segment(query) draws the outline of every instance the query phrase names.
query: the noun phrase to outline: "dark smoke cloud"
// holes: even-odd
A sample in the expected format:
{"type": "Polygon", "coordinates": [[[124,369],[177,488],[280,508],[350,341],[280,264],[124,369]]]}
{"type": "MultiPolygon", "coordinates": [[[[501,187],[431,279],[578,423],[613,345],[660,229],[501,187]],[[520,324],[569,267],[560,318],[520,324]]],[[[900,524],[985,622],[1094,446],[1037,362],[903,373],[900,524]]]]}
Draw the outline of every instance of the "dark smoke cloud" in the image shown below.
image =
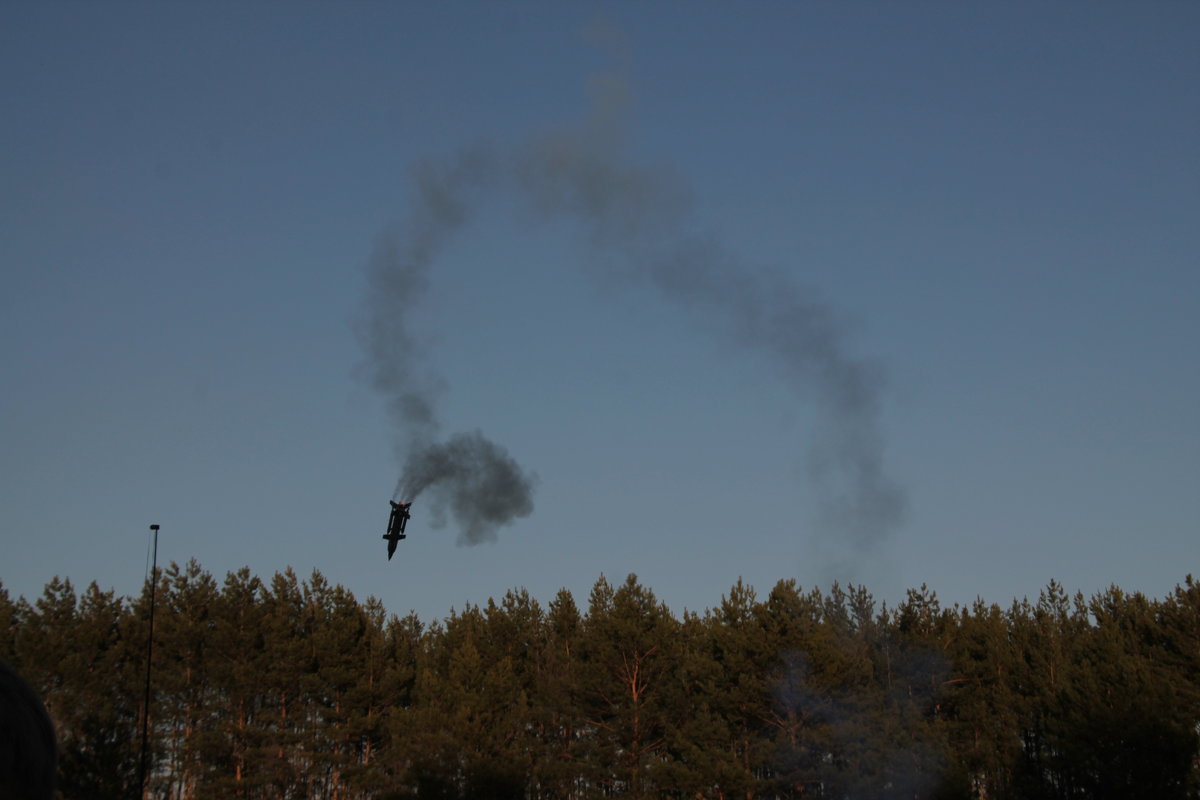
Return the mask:
{"type": "Polygon", "coordinates": [[[533,510],[531,481],[504,448],[488,440],[479,431],[453,435],[448,441],[413,450],[406,461],[399,489],[400,495],[407,498],[418,497],[427,487],[431,491],[435,521],[443,520],[447,510],[453,515],[461,530],[460,543],[473,544],[495,540],[495,529],[517,517],[528,516],[533,510]]]}
{"type": "Polygon", "coordinates": [[[423,162],[417,170],[413,209],[405,225],[383,239],[372,262],[365,340],[375,386],[386,396],[404,437],[405,471],[398,490],[409,500],[426,487],[438,487],[440,501],[452,510],[468,543],[489,538],[494,528],[532,510],[532,481],[500,448],[476,433],[438,443],[435,401],[442,387],[403,315],[426,289],[429,271],[442,244],[469,220],[471,208],[483,193],[500,191],[545,218],[566,218],[580,224],[589,244],[587,262],[605,278],[645,286],[690,314],[698,325],[736,344],[770,356],[788,381],[820,411],[819,431],[808,454],[811,478],[818,489],[820,529],[858,551],[879,541],[902,521],[905,494],[885,471],[879,417],[884,381],[879,365],[850,355],[834,314],[818,295],[777,274],[749,270],[714,237],[697,232],[687,183],[671,166],[635,164],[625,155],[623,137],[627,95],[624,83],[610,77],[594,82],[593,112],[580,125],[552,133],[504,154],[479,146],[448,160],[423,162]],[[497,490],[516,492],[510,503],[495,503],[497,490]]]}

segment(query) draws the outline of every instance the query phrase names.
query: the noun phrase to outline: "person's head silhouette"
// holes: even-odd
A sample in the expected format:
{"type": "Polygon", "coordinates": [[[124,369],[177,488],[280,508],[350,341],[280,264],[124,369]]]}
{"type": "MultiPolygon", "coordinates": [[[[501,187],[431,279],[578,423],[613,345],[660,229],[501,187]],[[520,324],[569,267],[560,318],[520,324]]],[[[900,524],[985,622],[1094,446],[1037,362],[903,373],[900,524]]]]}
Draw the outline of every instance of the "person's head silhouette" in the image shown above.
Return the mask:
{"type": "Polygon", "coordinates": [[[53,724],[42,701],[26,681],[4,662],[0,661],[0,800],[53,800],[56,794],[58,747],[53,724]]]}

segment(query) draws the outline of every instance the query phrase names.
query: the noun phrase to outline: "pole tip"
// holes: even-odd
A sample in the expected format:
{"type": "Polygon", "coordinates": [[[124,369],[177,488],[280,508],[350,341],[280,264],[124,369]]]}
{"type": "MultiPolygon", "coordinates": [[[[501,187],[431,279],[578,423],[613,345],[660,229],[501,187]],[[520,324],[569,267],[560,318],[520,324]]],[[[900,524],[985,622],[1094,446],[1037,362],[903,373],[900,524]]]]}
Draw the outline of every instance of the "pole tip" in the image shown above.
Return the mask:
{"type": "Polygon", "coordinates": [[[158,531],[161,527],[157,524],[152,524],[149,526],[151,531],[158,531]]]}

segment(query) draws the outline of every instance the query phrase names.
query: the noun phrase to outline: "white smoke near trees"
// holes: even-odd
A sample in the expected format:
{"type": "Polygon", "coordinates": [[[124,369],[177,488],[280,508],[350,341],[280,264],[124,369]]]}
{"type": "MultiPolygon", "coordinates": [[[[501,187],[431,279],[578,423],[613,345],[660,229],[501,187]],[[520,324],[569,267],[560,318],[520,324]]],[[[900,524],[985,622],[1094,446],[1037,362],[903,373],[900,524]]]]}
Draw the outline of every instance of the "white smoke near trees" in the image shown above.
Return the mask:
{"type": "Polygon", "coordinates": [[[444,387],[404,312],[419,305],[442,247],[469,221],[473,209],[483,198],[499,194],[545,219],[564,219],[580,226],[588,244],[583,261],[621,283],[647,288],[686,311],[698,324],[737,345],[767,354],[786,378],[819,411],[819,432],[808,456],[821,529],[857,551],[872,545],[901,523],[905,505],[904,492],[886,473],[879,419],[884,381],[880,366],[850,354],[834,313],[819,297],[780,274],[749,270],[712,235],[699,234],[686,180],[669,166],[634,164],[623,151],[627,92],[621,80],[597,81],[592,113],[581,123],[504,151],[478,145],[445,159],[425,159],[416,167],[410,212],[403,223],[380,239],[370,263],[366,318],[361,330],[372,383],[385,397],[401,435],[400,449],[406,454],[397,493],[408,502],[428,488],[438,509],[449,510],[459,524],[463,544],[493,539],[497,528],[532,512],[533,476],[479,431],[442,438],[436,402],[444,387]]]}

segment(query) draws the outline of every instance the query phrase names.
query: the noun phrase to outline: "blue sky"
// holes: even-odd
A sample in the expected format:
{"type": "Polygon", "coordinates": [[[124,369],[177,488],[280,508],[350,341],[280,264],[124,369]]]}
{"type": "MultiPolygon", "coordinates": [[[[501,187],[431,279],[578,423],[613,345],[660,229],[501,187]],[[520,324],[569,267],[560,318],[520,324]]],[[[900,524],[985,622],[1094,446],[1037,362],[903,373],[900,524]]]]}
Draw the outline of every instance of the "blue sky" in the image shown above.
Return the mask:
{"type": "Polygon", "coordinates": [[[1159,597],[1200,565],[1200,368],[1200,149],[1200,9],[1193,4],[717,3],[636,4],[5,4],[0,10],[0,365],[0,580],[10,593],[34,598],[55,574],[132,595],[145,579],[148,524],[160,523],[159,564],[195,558],[218,577],[245,564],[264,578],[290,565],[429,620],[520,586],[546,602],[563,586],[582,604],[600,573],[618,581],[632,571],[678,613],[715,605],[739,576],[765,594],[781,577],[824,588],[836,579],[860,582],[889,603],[925,582],[947,603],[1034,596],[1052,578],[1087,595],[1113,584],[1159,597]],[[533,514],[499,530],[496,542],[463,548],[417,498],[407,539],[388,563],[381,540],[403,440],[368,380],[358,328],[371,292],[365,268],[381,235],[402,236],[415,211],[413,169],[481,144],[506,154],[585,125],[605,75],[629,93],[614,159],[687,195],[685,214],[666,233],[711,243],[728,276],[763,275],[829,311],[843,358],[885,374],[873,421],[885,470],[907,499],[904,519],[855,546],[818,520],[822,488],[808,479],[811,455],[830,425],[815,384],[791,379],[775,355],[724,334],[721,309],[688,310],[647,286],[616,250],[598,254],[579,219],[538,215],[516,191],[482,192],[470,220],[434,254],[421,303],[397,308],[445,387],[437,396],[446,432],[481,429],[538,477],[533,514]]]}

